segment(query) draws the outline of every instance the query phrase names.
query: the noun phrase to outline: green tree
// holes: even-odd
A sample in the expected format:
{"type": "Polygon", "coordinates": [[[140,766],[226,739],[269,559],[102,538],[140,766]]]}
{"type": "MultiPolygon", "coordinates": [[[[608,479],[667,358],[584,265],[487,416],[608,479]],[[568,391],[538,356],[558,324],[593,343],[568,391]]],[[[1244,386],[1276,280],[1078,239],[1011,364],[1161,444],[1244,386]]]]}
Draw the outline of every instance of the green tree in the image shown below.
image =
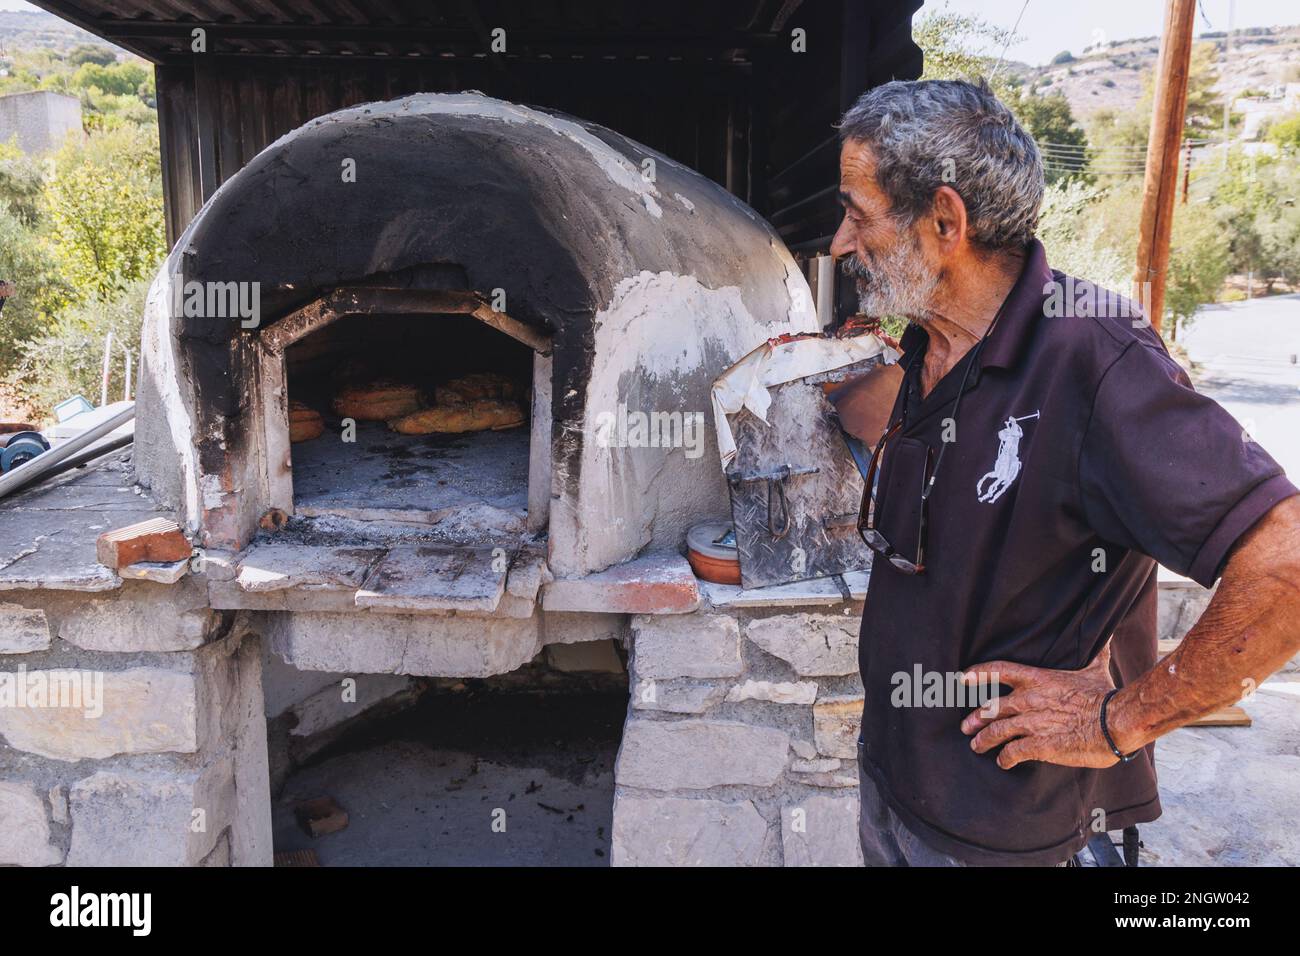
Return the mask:
{"type": "Polygon", "coordinates": [[[1285,233],[1285,224],[1275,225],[1275,220],[1286,219],[1287,204],[1295,198],[1300,182],[1292,163],[1278,161],[1266,156],[1249,155],[1237,148],[1228,153],[1226,165],[1213,164],[1197,174],[1197,180],[1206,179],[1212,187],[1211,202],[1220,228],[1228,236],[1230,248],[1230,269],[1236,273],[1254,273],[1268,282],[1283,275],[1280,259],[1285,257],[1285,250],[1278,245],[1278,238],[1285,233]]]}
{"type": "MultiPolygon", "coordinates": [[[[1217,47],[1211,42],[1200,42],[1193,45],[1189,65],[1187,102],[1184,125],[1184,135],[1189,138],[1204,137],[1209,133],[1222,128],[1224,100],[1214,88],[1219,79],[1217,47]]],[[[1154,73],[1147,80],[1145,95],[1149,100],[1145,112],[1149,116],[1154,104],[1154,73]]]]}
{"type": "Polygon", "coordinates": [[[1267,133],[1267,140],[1283,149],[1300,149],[1300,114],[1292,114],[1270,124],[1267,133]]]}
{"type": "Polygon", "coordinates": [[[0,143],[0,208],[5,209],[26,226],[35,226],[39,220],[42,191],[44,186],[42,172],[38,162],[24,154],[17,146],[16,138],[8,143],[0,143]]]}
{"type": "MultiPolygon", "coordinates": [[[[1185,327],[1200,307],[1215,300],[1230,270],[1231,252],[1229,238],[1212,216],[1176,213],[1173,224],[1164,308],[1185,327]]],[[[1178,326],[1171,323],[1169,331],[1174,334],[1178,326]]]]}
{"type": "Polygon", "coordinates": [[[1261,258],[1269,265],[1269,274],[1265,276],[1265,281],[1271,290],[1271,279],[1280,278],[1293,288],[1300,287],[1300,204],[1293,200],[1279,205],[1274,213],[1257,224],[1260,240],[1261,258]]]}
{"type": "MultiPolygon", "coordinates": [[[[1226,277],[1231,271],[1231,243],[1229,234],[1212,210],[1202,211],[1192,205],[1175,205],[1170,247],[1170,260],[1166,277],[1165,310],[1185,326],[1202,305],[1215,301],[1226,277]]],[[[1128,293],[1136,252],[1141,209],[1141,184],[1133,179],[1109,187],[1089,213],[1100,225],[1097,247],[1110,251],[1122,265],[1125,277],[1118,291],[1128,293]]],[[[1162,327],[1166,334],[1173,335],[1176,325],[1167,321],[1162,327]]]]}
{"type": "Polygon", "coordinates": [[[166,251],[159,156],[156,141],[148,127],[125,126],[89,136],[84,144],[70,143],[55,155],[55,172],[47,187],[46,203],[51,245],[68,281],[85,294],[104,300],[112,299],[129,284],[154,272],[166,251]]]}
{"type": "Polygon", "coordinates": [[[151,138],[157,139],[157,115],[152,104],[135,95],[122,95],[102,93],[95,88],[82,93],[84,127],[91,132],[109,130],[128,125],[147,127],[151,138]]]}
{"type": "Polygon", "coordinates": [[[14,283],[17,293],[8,300],[0,317],[0,374],[7,374],[13,369],[24,341],[36,336],[50,324],[54,315],[70,301],[72,290],[60,276],[56,263],[38,234],[6,209],[0,209],[0,278],[14,283]]]}
{"type": "Polygon", "coordinates": [[[125,62],[106,66],[94,63],[86,63],[80,66],[71,78],[71,86],[79,90],[87,90],[96,89],[105,93],[121,95],[139,95],[148,88],[150,81],[150,73],[137,63],[125,62]]]}
{"type": "Polygon", "coordinates": [[[1010,31],[997,27],[978,17],[957,13],[944,9],[924,16],[914,24],[913,38],[923,52],[924,64],[922,79],[975,79],[982,76],[988,79],[995,93],[1006,102],[1012,99],[1017,88],[1006,68],[996,69],[1003,50],[1015,42],[1016,36],[1010,31]]]}
{"type": "MultiPolygon", "coordinates": [[[[1078,124],[1064,95],[1058,92],[1044,97],[1024,88],[1004,64],[998,66],[1004,50],[1015,44],[1017,37],[1013,32],[997,27],[978,17],[942,10],[923,17],[914,28],[913,35],[924,56],[923,79],[987,79],[994,92],[1012,111],[1037,142],[1064,145],[1071,153],[1080,152],[1080,163],[1086,164],[1087,157],[1080,151],[1067,148],[1087,146],[1086,133],[1078,124]]],[[[1062,167],[1079,165],[1074,162],[1057,161],[1049,164],[1048,181],[1055,182],[1080,173],[1062,167]]]]}
{"type": "Polygon", "coordinates": [[[111,128],[124,122],[138,125],[153,121],[152,112],[157,103],[153,70],[143,61],[133,57],[118,61],[113,53],[106,48],[86,45],[88,52],[78,56],[76,49],[67,58],[47,49],[16,50],[9,65],[9,75],[0,77],[0,94],[41,89],[79,96],[82,102],[85,124],[88,129],[111,128]],[[107,56],[90,53],[96,50],[107,52],[107,56]]]}
{"type": "Polygon", "coordinates": [[[1051,266],[1073,276],[1091,281],[1105,288],[1128,294],[1133,264],[1106,234],[1105,205],[1106,192],[1097,185],[1076,178],[1060,181],[1047,187],[1041,211],[1038,237],[1044,246],[1051,266]]]}
{"type": "MultiPolygon", "coordinates": [[[[1108,155],[1144,158],[1154,104],[1155,73],[1153,68],[1143,78],[1143,94],[1134,108],[1125,111],[1102,110],[1094,114],[1088,133],[1093,145],[1108,155]]],[[[1188,138],[1204,138],[1222,126],[1223,99],[1213,88],[1218,81],[1217,50],[1213,43],[1201,42],[1193,45],[1189,62],[1188,95],[1183,134],[1188,138]]]]}
{"type": "Polygon", "coordinates": [[[1101,109],[1092,114],[1087,127],[1087,136],[1096,156],[1104,156],[1109,163],[1113,160],[1122,160],[1124,166],[1144,162],[1150,121],[1150,107],[1145,112],[1136,107],[1128,110],[1101,109]]]}
{"type": "Polygon", "coordinates": [[[132,355],[133,369],[138,369],[143,308],[150,281],[143,278],[128,285],[118,297],[108,302],[91,301],[65,309],[42,333],[23,343],[17,369],[12,378],[20,387],[24,397],[33,407],[48,411],[57,403],[80,393],[94,401],[98,400],[105,339],[108,332],[113,334],[113,354],[110,365],[109,393],[111,400],[122,396],[124,388],[125,354],[132,355]]]}
{"type": "Polygon", "coordinates": [[[95,43],[78,44],[67,55],[68,62],[74,66],[90,63],[106,66],[116,63],[116,52],[111,48],[95,43]]]}
{"type": "Polygon", "coordinates": [[[1043,151],[1046,176],[1049,184],[1072,178],[1086,178],[1089,159],[1087,151],[1088,142],[1086,133],[1076,120],[1066,97],[1060,92],[1042,95],[1026,91],[1009,104],[1020,122],[1030,133],[1043,151]]]}

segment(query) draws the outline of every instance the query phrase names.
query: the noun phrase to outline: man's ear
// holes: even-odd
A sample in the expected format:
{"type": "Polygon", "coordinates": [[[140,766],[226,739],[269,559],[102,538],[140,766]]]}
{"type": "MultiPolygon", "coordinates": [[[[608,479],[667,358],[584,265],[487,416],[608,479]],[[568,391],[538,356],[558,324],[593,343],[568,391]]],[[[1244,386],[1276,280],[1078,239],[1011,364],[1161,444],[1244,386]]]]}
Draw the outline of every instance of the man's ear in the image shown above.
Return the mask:
{"type": "Polygon", "coordinates": [[[935,191],[932,209],[936,241],[950,252],[966,237],[967,225],[967,217],[964,203],[959,194],[949,186],[943,185],[935,191]]]}

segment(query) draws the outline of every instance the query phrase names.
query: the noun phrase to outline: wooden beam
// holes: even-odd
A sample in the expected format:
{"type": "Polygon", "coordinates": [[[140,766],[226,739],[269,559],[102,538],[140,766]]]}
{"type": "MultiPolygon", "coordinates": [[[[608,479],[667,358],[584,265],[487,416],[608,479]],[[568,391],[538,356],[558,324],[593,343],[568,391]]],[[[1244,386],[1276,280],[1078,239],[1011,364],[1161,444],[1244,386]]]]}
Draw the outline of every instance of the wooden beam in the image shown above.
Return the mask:
{"type": "Polygon", "coordinates": [[[268,327],[260,336],[263,347],[278,355],[294,342],[346,315],[369,314],[467,314],[542,354],[550,354],[551,344],[549,335],[494,309],[478,293],[447,290],[424,290],[367,286],[338,289],[296,310],[268,327]]]}
{"type": "Polygon", "coordinates": [[[219,116],[218,89],[215,65],[208,54],[194,56],[195,130],[201,203],[211,198],[222,182],[219,169],[218,125],[219,116]]]}
{"type": "Polygon", "coordinates": [[[1196,719],[1185,726],[1190,727],[1207,727],[1252,726],[1252,719],[1240,706],[1229,706],[1196,719]]]}
{"type": "MultiPolygon", "coordinates": [[[[388,26],[375,23],[356,24],[336,23],[269,23],[105,19],[90,21],[93,31],[116,43],[125,40],[189,40],[193,28],[207,30],[210,49],[213,39],[266,39],[287,41],[338,41],[407,43],[424,41],[440,48],[454,46],[485,54],[488,37],[466,27],[433,28],[421,25],[388,26]]],[[[623,51],[666,56],[677,51],[718,51],[771,45],[782,38],[770,32],[725,31],[718,33],[603,31],[517,29],[510,34],[510,43],[541,48],[585,49],[593,55],[623,51]]]]}
{"type": "Polygon", "coordinates": [[[1145,307],[1149,321],[1158,334],[1161,330],[1172,223],[1178,186],[1177,177],[1180,147],[1184,122],[1196,0],[1166,0],[1165,23],[1158,60],[1154,107],[1150,127],[1143,193],[1136,268],[1133,279],[1133,299],[1145,307]]]}
{"type": "MultiPolygon", "coordinates": [[[[29,0],[33,5],[66,21],[92,34],[107,38],[100,21],[67,3],[59,0],[29,0]]],[[[160,56],[145,44],[140,44],[129,38],[113,40],[116,45],[156,65],[162,62],[160,56]]]]}

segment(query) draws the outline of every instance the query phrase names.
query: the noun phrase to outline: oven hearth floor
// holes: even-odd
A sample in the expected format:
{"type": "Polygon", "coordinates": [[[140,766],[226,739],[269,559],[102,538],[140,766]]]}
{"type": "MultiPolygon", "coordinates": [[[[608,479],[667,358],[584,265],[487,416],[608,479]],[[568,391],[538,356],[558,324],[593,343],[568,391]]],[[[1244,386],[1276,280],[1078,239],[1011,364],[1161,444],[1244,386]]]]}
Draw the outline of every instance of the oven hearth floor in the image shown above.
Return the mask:
{"type": "Polygon", "coordinates": [[[628,700],[623,693],[484,695],[429,697],[418,705],[357,732],[292,773],[272,807],[275,850],[315,849],[322,866],[608,866],[610,858],[615,762],[628,700]],[[347,829],[314,839],[303,834],[294,820],[293,807],[299,800],[330,796],[350,815],[347,829]],[[491,826],[496,811],[504,811],[505,830],[491,826]]]}
{"type": "Polygon", "coordinates": [[[330,515],[366,521],[395,521],[437,527],[450,538],[482,539],[484,535],[521,533],[526,523],[530,434],[526,427],[461,435],[406,436],[392,432],[381,422],[359,422],[354,443],[343,442],[328,431],[319,438],[292,445],[295,510],[298,515],[313,517],[330,515]]]}

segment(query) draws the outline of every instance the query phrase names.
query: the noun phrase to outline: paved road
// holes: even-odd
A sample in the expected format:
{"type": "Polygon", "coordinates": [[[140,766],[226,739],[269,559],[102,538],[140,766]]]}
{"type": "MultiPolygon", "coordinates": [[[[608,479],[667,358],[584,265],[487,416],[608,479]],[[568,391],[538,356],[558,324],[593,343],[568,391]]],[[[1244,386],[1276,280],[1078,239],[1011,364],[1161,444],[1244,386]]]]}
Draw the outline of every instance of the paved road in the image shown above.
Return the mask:
{"type": "MultiPolygon", "coordinates": [[[[1152,865],[1300,865],[1300,671],[1294,661],[1284,672],[1263,683],[1255,696],[1241,704],[1254,720],[1252,728],[1183,728],[1167,736],[1155,746],[1164,816],[1141,828],[1145,863],[1152,865]]],[[[1291,355],[1300,355],[1300,295],[1287,295],[1203,309],[1181,340],[1197,368],[1196,388],[1222,403],[1288,471],[1294,481],[1300,474],[1300,365],[1291,364],[1291,355]]]]}
{"type": "Polygon", "coordinates": [[[1300,293],[1203,308],[1181,339],[1191,359],[1200,366],[1196,378],[1197,389],[1222,403],[1285,469],[1295,481],[1300,474],[1300,365],[1292,363],[1292,357],[1300,357],[1300,293]]]}

